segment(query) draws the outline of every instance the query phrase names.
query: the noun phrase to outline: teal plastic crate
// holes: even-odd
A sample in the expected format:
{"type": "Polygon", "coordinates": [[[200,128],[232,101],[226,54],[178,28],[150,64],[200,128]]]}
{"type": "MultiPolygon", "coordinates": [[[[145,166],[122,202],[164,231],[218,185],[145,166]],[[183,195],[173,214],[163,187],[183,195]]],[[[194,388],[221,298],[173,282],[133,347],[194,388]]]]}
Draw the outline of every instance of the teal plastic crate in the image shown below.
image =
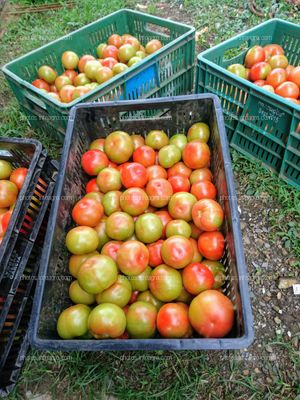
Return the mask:
{"type": "Polygon", "coordinates": [[[277,173],[286,181],[300,189],[300,181],[299,134],[294,131],[299,122],[300,106],[267,91],[255,85],[251,82],[230,73],[226,68],[231,64],[244,62],[245,55],[249,48],[255,45],[265,45],[271,43],[280,44],[284,49],[290,63],[294,65],[300,65],[300,26],[280,19],[272,19],[234,37],[198,55],[196,86],[196,93],[210,92],[218,95],[222,104],[228,139],[231,146],[243,154],[254,160],[258,161],[268,168],[277,173]]]}
{"type": "Polygon", "coordinates": [[[33,128],[40,128],[63,141],[69,113],[72,107],[81,102],[132,100],[140,98],[152,98],[166,96],[173,96],[192,92],[194,82],[195,28],[186,25],[135,11],[123,9],[90,24],[21,57],[5,65],[3,71],[16,97],[23,112],[27,115],[29,122],[33,128]],[[87,54],[96,55],[96,48],[99,43],[106,42],[109,36],[114,33],[122,34],[129,33],[135,36],[144,44],[154,38],[158,39],[163,43],[163,47],[153,54],[148,56],[141,62],[135,65],[76,100],[67,104],[58,102],[30,84],[37,76],[37,69],[44,64],[49,65],[62,74],[61,56],[64,51],[73,50],[80,56],[87,54]]]}

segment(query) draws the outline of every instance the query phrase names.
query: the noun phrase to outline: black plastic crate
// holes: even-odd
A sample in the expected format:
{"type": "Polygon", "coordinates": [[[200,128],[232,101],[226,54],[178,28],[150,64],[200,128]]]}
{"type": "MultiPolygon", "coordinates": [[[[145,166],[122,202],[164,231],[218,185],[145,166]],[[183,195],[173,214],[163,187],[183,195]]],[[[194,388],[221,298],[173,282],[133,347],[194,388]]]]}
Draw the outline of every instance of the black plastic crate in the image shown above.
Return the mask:
{"type": "Polygon", "coordinates": [[[232,169],[220,103],[215,95],[206,94],[146,100],[85,104],[74,107],[70,116],[47,233],[41,262],[40,275],[49,279],[38,279],[34,302],[32,322],[29,335],[32,346],[42,350],[54,350],[69,351],[74,350],[89,351],[112,350],[142,350],[227,349],[244,348],[253,341],[253,322],[248,290],[247,271],[244,258],[242,241],[232,169]],[[146,134],[150,129],[163,129],[170,135],[187,131],[188,127],[198,121],[204,121],[209,124],[211,131],[210,145],[212,149],[211,166],[214,174],[220,202],[225,212],[225,220],[223,230],[226,239],[225,254],[222,260],[225,266],[228,278],[223,291],[234,303],[236,314],[235,325],[228,337],[220,339],[191,338],[187,339],[168,339],[156,338],[152,339],[92,340],[63,340],[59,338],[56,329],[57,318],[62,310],[72,304],[68,296],[68,289],[71,279],[67,269],[69,255],[65,247],[65,237],[67,232],[73,225],[70,212],[74,204],[84,193],[84,189],[87,178],[80,166],[81,155],[88,149],[90,142],[100,136],[104,137],[114,130],[120,129],[132,133],[146,134]],[[153,117],[153,110],[157,114],[162,117],[153,117]]]}

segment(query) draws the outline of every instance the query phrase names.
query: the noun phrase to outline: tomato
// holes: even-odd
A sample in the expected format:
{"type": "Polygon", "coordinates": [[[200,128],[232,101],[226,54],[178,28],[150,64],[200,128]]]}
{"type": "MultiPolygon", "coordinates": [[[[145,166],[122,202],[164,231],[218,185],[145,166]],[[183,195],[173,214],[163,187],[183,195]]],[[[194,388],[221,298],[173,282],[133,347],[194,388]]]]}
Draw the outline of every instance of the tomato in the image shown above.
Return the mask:
{"type": "Polygon", "coordinates": [[[103,247],[102,246],[101,254],[111,257],[116,263],[117,257],[117,253],[123,243],[122,241],[110,241],[106,243],[105,243],[103,247]]]}
{"type": "Polygon", "coordinates": [[[151,267],[155,267],[163,263],[161,255],[161,248],[164,241],[162,240],[158,240],[158,241],[147,245],[148,250],[149,254],[149,264],[151,267]]]}
{"type": "Polygon", "coordinates": [[[38,88],[38,89],[42,89],[48,91],[50,91],[50,87],[48,83],[41,79],[37,79],[32,82],[32,85],[38,88]]]}
{"type": "Polygon", "coordinates": [[[87,184],[86,185],[86,193],[95,192],[100,192],[100,190],[97,184],[97,182],[96,178],[92,178],[94,179],[89,180],[87,184]]]}
{"type": "Polygon", "coordinates": [[[202,230],[207,231],[212,231],[216,230],[221,227],[224,217],[224,213],[221,206],[215,200],[209,199],[203,199],[194,204],[192,211],[192,219],[196,226],[202,230]]]}
{"type": "Polygon", "coordinates": [[[73,83],[75,87],[80,86],[86,85],[87,84],[91,82],[89,78],[87,77],[85,73],[80,73],[74,78],[73,83]]]}
{"type": "Polygon", "coordinates": [[[108,39],[108,44],[111,45],[112,45],[118,48],[122,45],[122,39],[120,35],[116,34],[112,34],[108,39]]]}
{"type": "Polygon", "coordinates": [[[247,79],[247,74],[246,69],[243,65],[239,64],[233,64],[229,66],[228,66],[227,70],[232,73],[242,78],[247,79]]]}
{"type": "Polygon", "coordinates": [[[233,327],[234,321],[234,310],[232,302],[223,294],[215,290],[206,290],[193,299],[189,308],[189,320],[194,329],[202,336],[209,338],[217,338],[226,336],[230,332],[233,327]]]}
{"type": "Polygon", "coordinates": [[[169,338],[180,338],[184,337],[188,333],[190,329],[190,325],[188,315],[188,307],[182,304],[178,303],[169,303],[162,306],[158,313],[157,318],[157,328],[161,336],[169,338]]]}
{"type": "Polygon", "coordinates": [[[172,236],[179,235],[188,238],[191,236],[191,227],[186,221],[178,219],[176,220],[172,220],[167,224],[166,229],[166,237],[169,238],[172,236]]]}
{"type": "Polygon", "coordinates": [[[107,219],[106,216],[104,216],[98,225],[94,228],[98,236],[98,240],[99,242],[97,248],[98,251],[101,251],[102,247],[108,242],[110,241],[110,239],[106,232],[106,223],[107,219]]]}
{"type": "Polygon", "coordinates": [[[18,194],[18,188],[16,184],[8,180],[0,180],[0,208],[4,208],[11,207],[16,202],[18,194]]]}
{"type": "Polygon", "coordinates": [[[89,175],[95,176],[96,175],[107,166],[109,161],[105,153],[100,150],[94,149],[96,150],[89,150],[82,155],[81,161],[81,165],[85,172],[89,175]]]}
{"type": "Polygon", "coordinates": [[[97,46],[96,50],[97,56],[100,58],[98,59],[102,59],[104,58],[103,55],[103,51],[107,46],[107,44],[105,43],[101,43],[97,46]]]}
{"type": "Polygon", "coordinates": [[[194,252],[194,254],[191,263],[200,262],[202,260],[202,256],[199,251],[198,249],[198,245],[197,240],[193,239],[195,238],[190,237],[189,239],[192,245],[194,252]]]}
{"type": "Polygon", "coordinates": [[[103,48],[102,53],[102,58],[105,59],[109,57],[113,58],[117,60],[118,60],[118,48],[116,46],[112,45],[107,45],[107,46],[103,48]]]}
{"type": "Polygon", "coordinates": [[[262,80],[266,79],[266,78],[271,71],[272,70],[271,66],[267,63],[263,61],[255,64],[251,67],[250,74],[250,80],[255,81],[260,80],[258,79],[262,80]]]}
{"type": "Polygon", "coordinates": [[[276,68],[272,70],[267,77],[266,82],[266,84],[273,86],[275,88],[281,84],[281,83],[285,82],[287,77],[286,75],[286,71],[282,68],[276,68]]]}
{"type": "Polygon", "coordinates": [[[113,77],[113,73],[111,69],[105,66],[104,66],[100,68],[95,72],[95,78],[98,83],[101,84],[107,81],[113,77]]]}
{"type": "Polygon", "coordinates": [[[151,39],[147,44],[146,43],[145,50],[147,54],[152,54],[164,46],[162,44],[159,40],[155,39],[151,39]]]}
{"type": "Polygon", "coordinates": [[[175,145],[170,144],[163,147],[159,150],[158,157],[159,163],[162,167],[166,168],[170,168],[180,161],[181,157],[181,152],[179,148],[175,145]]]}
{"type": "Polygon", "coordinates": [[[155,213],[160,219],[163,225],[162,238],[165,238],[166,236],[166,227],[169,222],[172,221],[172,218],[168,211],[164,210],[159,210],[161,211],[155,211],[155,213]]]}
{"type": "Polygon", "coordinates": [[[198,238],[200,234],[201,232],[202,234],[202,230],[197,227],[193,222],[188,223],[190,224],[192,230],[191,237],[195,239],[199,239],[198,238]]]}
{"type": "Polygon", "coordinates": [[[97,200],[90,198],[83,198],[74,205],[72,212],[72,217],[76,224],[85,226],[94,227],[99,223],[104,213],[103,206],[97,200]]]}
{"type": "Polygon", "coordinates": [[[139,216],[135,223],[135,232],[137,239],[144,243],[152,243],[156,241],[161,238],[163,230],[163,225],[160,219],[156,214],[151,213],[147,213],[139,216]]]}
{"type": "Polygon", "coordinates": [[[169,200],[173,193],[173,190],[171,184],[165,179],[153,179],[148,182],[146,189],[146,192],[149,197],[150,201],[150,204],[155,207],[160,208],[165,206],[168,204],[169,200]]]}
{"type": "Polygon", "coordinates": [[[280,45],[276,44],[269,44],[265,46],[264,47],[265,54],[266,60],[266,61],[270,59],[272,56],[277,55],[284,55],[284,51],[282,47],[280,45]]]}
{"type": "Polygon", "coordinates": [[[214,277],[214,283],[212,287],[212,289],[217,289],[221,287],[225,282],[226,278],[225,268],[224,268],[223,264],[218,261],[206,260],[206,259],[202,261],[202,264],[206,265],[210,270],[212,273],[214,277]]]}
{"type": "Polygon", "coordinates": [[[77,278],[78,272],[80,268],[84,261],[85,261],[90,257],[98,254],[100,254],[96,251],[93,252],[81,255],[74,255],[76,254],[71,255],[70,259],[69,260],[69,264],[68,266],[70,274],[75,278],[77,278]]]}
{"type": "Polygon", "coordinates": [[[262,88],[272,93],[275,93],[275,91],[273,87],[274,86],[268,85],[264,85],[262,88]]]}
{"type": "Polygon", "coordinates": [[[38,68],[38,76],[41,80],[42,79],[49,84],[53,84],[57,76],[57,72],[49,66],[44,65],[38,68]]]}
{"type": "Polygon", "coordinates": [[[196,200],[207,199],[215,199],[217,194],[217,191],[213,183],[209,181],[200,181],[198,182],[193,184],[191,188],[191,193],[198,199],[196,200]]]}
{"type": "Polygon", "coordinates": [[[118,164],[124,163],[130,159],[134,150],[133,143],[130,136],[126,132],[120,131],[115,131],[106,137],[104,146],[105,152],[109,159],[114,162],[118,164]]]}
{"type": "Polygon", "coordinates": [[[143,60],[139,57],[135,56],[133,57],[129,60],[127,65],[130,67],[139,62],[143,60]]]}
{"type": "Polygon", "coordinates": [[[121,178],[123,186],[127,188],[133,187],[137,187],[141,188],[145,186],[147,182],[147,172],[144,166],[141,164],[137,162],[131,162],[133,163],[129,163],[122,168],[121,173],[121,178]]]}
{"type": "Polygon", "coordinates": [[[120,172],[116,169],[114,168],[106,167],[99,172],[97,178],[97,184],[101,192],[106,193],[110,191],[117,191],[121,189],[122,185],[121,176],[120,172]]]}
{"type": "Polygon", "coordinates": [[[209,260],[211,260],[215,261],[220,259],[223,255],[225,244],[225,242],[224,237],[222,233],[217,231],[213,231],[215,232],[204,232],[200,234],[198,241],[198,248],[202,256],[203,256],[209,260]]]}
{"type": "Polygon", "coordinates": [[[90,150],[99,150],[103,152],[104,152],[104,147],[105,139],[103,138],[98,138],[91,142],[91,143],[89,147],[90,150]]]}
{"type": "Polygon", "coordinates": [[[209,139],[210,135],[210,129],[208,125],[203,122],[199,122],[194,124],[189,128],[187,135],[188,142],[195,140],[199,140],[205,143],[207,143],[209,139]]]}
{"type": "Polygon", "coordinates": [[[187,143],[187,138],[185,134],[176,134],[172,136],[169,141],[169,144],[175,145],[180,149],[181,153],[185,147],[187,143]]]}
{"type": "Polygon", "coordinates": [[[272,69],[279,68],[283,68],[285,69],[288,65],[289,63],[287,57],[283,55],[274,55],[268,61],[272,69]]]}
{"type": "Polygon", "coordinates": [[[192,172],[192,170],[186,166],[183,162],[178,162],[170,168],[169,168],[167,172],[168,174],[168,178],[170,178],[174,176],[184,176],[185,178],[189,178],[192,172]]]}
{"type": "Polygon", "coordinates": [[[0,159],[0,180],[5,179],[9,179],[11,174],[12,174],[13,170],[13,168],[10,162],[3,160],[0,159]]]}
{"type": "Polygon", "coordinates": [[[123,38],[123,42],[124,44],[128,44],[132,45],[135,49],[137,52],[140,48],[140,43],[138,39],[132,36],[128,36],[128,37],[123,38]]]}
{"type": "Polygon", "coordinates": [[[67,103],[71,102],[73,98],[73,94],[75,89],[75,87],[71,85],[66,85],[62,87],[63,88],[59,91],[59,95],[61,99],[61,100],[63,103],[67,103]]]}
{"type": "MultiPolygon", "coordinates": [[[[145,145],[145,141],[142,135],[134,134],[130,136],[133,142],[134,148],[134,150],[136,150],[140,147],[145,145]]],[[[138,162],[142,164],[146,167],[147,166],[142,163],[144,162],[139,161],[134,159],[135,162],[138,162]]],[[[146,150],[146,152],[148,156],[148,152],[146,150]]],[[[134,156],[135,151],[133,154],[133,158],[134,156]]],[[[141,159],[143,158],[142,156],[141,159]]],[[[146,145],[145,147],[147,147],[146,145]]],[[[141,155],[140,153],[139,155],[141,155]]],[[[152,165],[151,163],[150,165],[152,165]]]]}
{"type": "Polygon", "coordinates": [[[150,277],[149,285],[151,293],[159,300],[165,302],[169,302],[175,300],[181,293],[183,287],[182,284],[182,280],[180,272],[177,270],[164,264],[161,264],[152,270],[150,277]]]}
{"type": "Polygon", "coordinates": [[[214,283],[214,277],[212,273],[208,267],[201,263],[197,262],[196,263],[192,263],[185,267],[183,270],[182,276],[184,288],[191,294],[196,295],[200,293],[205,290],[211,289],[214,283]]]}
{"type": "Polygon", "coordinates": [[[71,51],[66,51],[62,54],[62,58],[61,59],[63,67],[68,70],[68,69],[73,70],[77,68],[79,62],[79,58],[77,54],[75,52],[71,51]]]}
{"type": "Polygon", "coordinates": [[[131,58],[135,56],[136,53],[136,49],[130,44],[124,44],[118,49],[117,58],[123,63],[127,63],[131,58]]]}
{"type": "Polygon", "coordinates": [[[259,62],[265,61],[266,57],[265,50],[260,46],[255,46],[251,48],[250,48],[246,54],[245,59],[245,66],[249,68],[250,68],[255,64],[259,62]]]}
{"type": "Polygon", "coordinates": [[[116,64],[112,67],[112,71],[114,76],[119,74],[128,69],[128,66],[126,64],[122,63],[118,63],[116,64]]]}
{"type": "Polygon", "coordinates": [[[77,86],[73,92],[72,97],[72,101],[86,94],[90,91],[90,90],[91,89],[86,86],[77,86]]]}
{"type": "MultiPolygon", "coordinates": [[[[133,291],[130,299],[128,304],[130,304],[128,305],[132,304],[137,301],[137,300],[139,293],[138,291],[133,291]]],[[[128,310],[127,308],[126,315],[128,311],[128,310]]]]}
{"type": "Polygon", "coordinates": [[[286,74],[287,80],[290,80],[290,77],[292,72],[295,68],[294,66],[290,65],[288,65],[285,70],[286,74]]]}
{"type": "Polygon", "coordinates": [[[285,99],[290,101],[294,103],[295,104],[300,105],[300,100],[299,100],[292,98],[286,97],[285,99]]]}
{"type": "Polygon", "coordinates": [[[150,146],[144,145],[142,145],[135,149],[133,153],[133,160],[134,162],[142,164],[144,167],[148,167],[155,164],[156,158],[156,153],[154,149],[153,150],[150,146]]]}
{"type": "Polygon", "coordinates": [[[154,305],[141,301],[137,301],[129,307],[126,317],[127,321],[126,327],[130,337],[135,338],[143,339],[153,337],[155,333],[156,329],[156,323],[157,311],[154,305]]]}
{"type": "Polygon", "coordinates": [[[152,304],[156,309],[157,311],[162,307],[163,303],[154,296],[153,295],[150,291],[151,290],[147,290],[140,293],[139,293],[137,297],[137,301],[140,301],[152,304]]]}
{"type": "Polygon", "coordinates": [[[85,198],[89,198],[93,199],[97,201],[101,204],[102,204],[103,195],[104,194],[99,192],[101,191],[90,191],[92,192],[88,192],[84,197],[85,198]]]}
{"type": "Polygon", "coordinates": [[[142,243],[138,241],[134,240],[128,240],[121,246],[117,253],[117,262],[118,266],[122,273],[126,275],[132,276],[137,275],[143,272],[146,268],[148,264],[149,258],[149,253],[147,247],[142,243]]]}
{"type": "Polygon", "coordinates": [[[57,331],[59,336],[63,339],[70,339],[81,336],[87,333],[88,329],[88,320],[91,309],[86,305],[82,304],[78,304],[70,307],[64,310],[59,316],[57,323],[57,331]]]}
{"type": "Polygon", "coordinates": [[[63,76],[67,76],[70,80],[72,84],[74,84],[74,80],[78,75],[79,74],[75,71],[71,69],[67,69],[67,71],[66,69],[62,75],[63,76]]]}
{"type": "Polygon", "coordinates": [[[153,165],[149,167],[147,167],[147,177],[149,182],[152,179],[160,178],[165,179],[167,178],[167,171],[162,167],[158,165],[153,165]]]}
{"type": "Polygon", "coordinates": [[[120,198],[122,194],[123,193],[117,190],[115,191],[110,191],[104,194],[103,198],[102,199],[102,204],[104,208],[104,212],[106,216],[108,216],[117,211],[121,211],[120,200],[120,198]]]}
{"type": "Polygon", "coordinates": [[[91,312],[88,321],[88,326],[89,330],[94,337],[98,339],[103,339],[116,338],[124,334],[126,327],[126,317],[124,311],[118,305],[109,303],[97,305],[91,312]]]}
{"type": "Polygon", "coordinates": [[[13,211],[13,209],[9,209],[11,210],[4,212],[6,213],[1,214],[1,222],[3,233],[5,233],[8,227],[10,219],[12,215],[13,211]]]}
{"type": "Polygon", "coordinates": [[[294,82],[286,81],[276,87],[275,92],[278,95],[282,97],[285,97],[297,99],[299,96],[300,91],[299,88],[294,82]]]}
{"type": "Polygon", "coordinates": [[[78,65],[78,69],[80,72],[84,72],[85,67],[87,62],[93,60],[95,60],[95,57],[91,55],[83,55],[79,60],[78,65]]]}
{"type": "Polygon", "coordinates": [[[197,169],[193,171],[192,172],[190,176],[190,183],[193,184],[194,184],[200,181],[212,181],[213,177],[211,172],[210,169],[206,168],[201,168],[203,169],[197,169]]]}
{"type": "Polygon", "coordinates": [[[77,280],[76,280],[71,283],[71,284],[69,288],[69,296],[73,303],[78,304],[92,305],[95,301],[95,296],[91,294],[88,293],[81,288],[77,280]]]}
{"type": "Polygon", "coordinates": [[[159,150],[163,147],[169,144],[169,139],[167,135],[164,131],[160,130],[151,130],[147,135],[145,139],[145,144],[151,147],[155,150],[159,150]]]}
{"type": "Polygon", "coordinates": [[[291,72],[288,78],[288,80],[294,83],[299,87],[300,87],[300,66],[296,67],[291,71],[291,72]]]}
{"type": "Polygon", "coordinates": [[[184,163],[190,168],[193,169],[203,168],[207,166],[210,160],[210,150],[207,144],[202,142],[198,140],[194,140],[194,141],[188,143],[184,150],[182,155],[184,163]]]}
{"type": "Polygon", "coordinates": [[[67,233],[66,238],[66,246],[70,253],[80,255],[89,253],[94,251],[98,248],[99,241],[97,233],[93,228],[85,226],[80,226],[72,229],[67,233]]]}
{"type": "Polygon", "coordinates": [[[141,57],[139,58],[143,59],[148,55],[144,52],[146,51],[139,50],[136,52],[136,56],[141,57]]]}
{"type": "Polygon", "coordinates": [[[147,195],[143,189],[139,188],[134,188],[134,187],[128,189],[121,194],[120,201],[120,205],[123,211],[133,216],[137,216],[141,214],[148,208],[149,204],[149,199],[147,195]]]}
{"type": "Polygon", "coordinates": [[[192,219],[192,209],[194,205],[197,201],[196,197],[193,194],[184,192],[177,192],[179,193],[174,193],[170,199],[168,206],[168,210],[172,218],[177,219],[182,219],[188,222],[192,219]]]}
{"type": "Polygon", "coordinates": [[[116,282],[111,285],[111,286],[100,293],[96,295],[96,300],[98,304],[103,303],[109,303],[114,304],[122,308],[127,305],[130,299],[132,294],[132,290],[131,285],[127,278],[123,275],[118,275],[116,282]]]}
{"type": "Polygon", "coordinates": [[[253,82],[255,85],[256,85],[261,87],[265,85],[266,84],[266,80],[260,79],[253,82]]]}
{"type": "Polygon", "coordinates": [[[182,269],[191,262],[194,254],[193,247],[191,243],[188,238],[179,235],[175,235],[170,237],[164,241],[163,246],[162,244],[161,252],[164,263],[176,269],[182,269]]]}
{"type": "Polygon", "coordinates": [[[127,240],[133,235],[134,231],[134,222],[132,217],[126,213],[122,212],[115,212],[108,217],[106,221],[106,232],[108,236],[112,239],[117,240],[127,240]]]}
{"type": "Polygon", "coordinates": [[[190,183],[189,179],[181,175],[177,175],[179,176],[171,176],[168,180],[172,187],[174,193],[181,192],[189,192],[190,188],[190,183]]]}
{"type": "Polygon", "coordinates": [[[140,292],[142,292],[148,290],[149,284],[149,277],[152,271],[152,270],[148,265],[145,270],[141,273],[137,275],[133,276],[131,276],[130,282],[133,290],[137,290],[140,292]]]}
{"type": "Polygon", "coordinates": [[[22,187],[26,178],[28,170],[27,168],[23,168],[22,167],[15,169],[11,174],[9,179],[12,182],[17,186],[18,190],[21,190],[22,187]]]}

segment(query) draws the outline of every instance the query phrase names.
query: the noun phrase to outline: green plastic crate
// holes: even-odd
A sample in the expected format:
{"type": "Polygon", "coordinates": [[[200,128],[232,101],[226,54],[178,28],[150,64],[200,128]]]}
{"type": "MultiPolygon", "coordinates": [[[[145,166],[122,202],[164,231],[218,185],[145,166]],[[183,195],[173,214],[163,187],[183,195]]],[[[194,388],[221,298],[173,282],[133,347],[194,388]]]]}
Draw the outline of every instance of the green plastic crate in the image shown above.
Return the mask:
{"type": "Polygon", "coordinates": [[[194,79],[195,29],[186,25],[135,11],[124,9],[109,15],[25,55],[5,65],[3,71],[18,101],[23,112],[27,115],[29,122],[33,128],[40,128],[63,141],[69,113],[72,106],[81,102],[129,100],[186,94],[193,90],[194,79]],[[114,33],[122,34],[129,33],[135,36],[144,44],[150,40],[155,38],[160,40],[164,46],[154,54],[147,57],[141,62],[96,88],[87,94],[68,104],[58,102],[30,84],[37,76],[38,67],[44,64],[52,66],[59,74],[63,72],[61,61],[61,56],[64,51],[71,50],[77,52],[79,56],[86,54],[96,55],[96,48],[99,43],[107,41],[108,37],[114,33]]]}
{"type": "Polygon", "coordinates": [[[269,92],[244,79],[237,77],[225,69],[231,64],[243,62],[247,50],[254,45],[265,45],[269,43],[277,43],[283,47],[290,63],[294,65],[300,65],[300,26],[278,19],[272,19],[230,39],[198,55],[196,86],[196,93],[210,92],[218,95],[222,104],[228,139],[231,146],[248,157],[258,161],[268,168],[279,174],[285,180],[296,187],[300,188],[300,181],[299,134],[295,133],[295,128],[299,121],[300,106],[269,92]]]}

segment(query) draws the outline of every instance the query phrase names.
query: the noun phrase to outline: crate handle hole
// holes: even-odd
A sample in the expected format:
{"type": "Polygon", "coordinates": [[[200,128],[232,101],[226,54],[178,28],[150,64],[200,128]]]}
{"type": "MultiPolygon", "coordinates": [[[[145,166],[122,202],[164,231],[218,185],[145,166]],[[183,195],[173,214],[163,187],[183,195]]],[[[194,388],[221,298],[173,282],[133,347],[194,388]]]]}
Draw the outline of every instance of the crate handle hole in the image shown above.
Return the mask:
{"type": "MultiPolygon", "coordinates": [[[[155,34],[159,37],[171,38],[170,37],[170,30],[169,28],[158,25],[151,23],[146,23],[145,26],[145,30],[151,33],[155,34]]],[[[150,41],[153,38],[149,38],[150,41]]]]}

